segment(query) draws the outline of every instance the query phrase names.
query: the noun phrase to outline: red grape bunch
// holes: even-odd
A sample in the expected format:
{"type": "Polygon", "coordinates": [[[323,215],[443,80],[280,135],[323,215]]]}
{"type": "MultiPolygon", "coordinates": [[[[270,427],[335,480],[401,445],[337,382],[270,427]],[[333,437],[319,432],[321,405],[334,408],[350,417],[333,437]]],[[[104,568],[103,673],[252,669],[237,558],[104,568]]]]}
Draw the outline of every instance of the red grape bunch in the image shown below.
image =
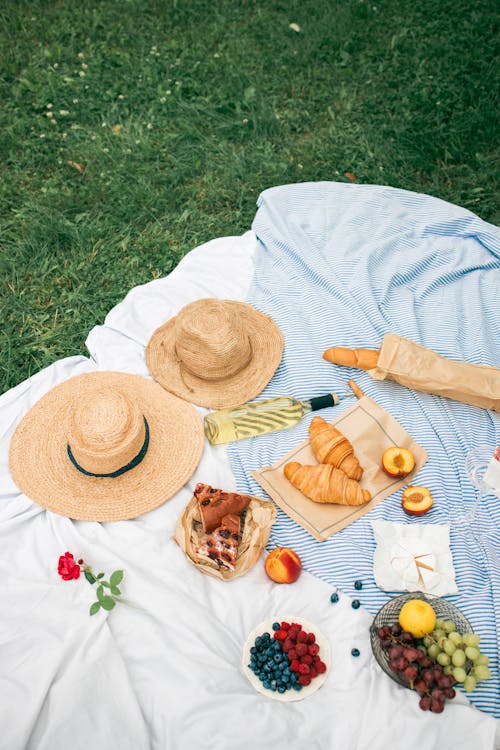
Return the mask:
{"type": "Polygon", "coordinates": [[[430,710],[435,713],[441,713],[445,705],[445,700],[454,698],[455,692],[453,685],[455,681],[453,675],[444,673],[443,668],[440,664],[418,647],[416,639],[408,632],[403,630],[399,622],[378,628],[378,635],[380,644],[388,656],[390,669],[412,689],[416,691],[420,697],[419,705],[422,710],[430,710]]]}

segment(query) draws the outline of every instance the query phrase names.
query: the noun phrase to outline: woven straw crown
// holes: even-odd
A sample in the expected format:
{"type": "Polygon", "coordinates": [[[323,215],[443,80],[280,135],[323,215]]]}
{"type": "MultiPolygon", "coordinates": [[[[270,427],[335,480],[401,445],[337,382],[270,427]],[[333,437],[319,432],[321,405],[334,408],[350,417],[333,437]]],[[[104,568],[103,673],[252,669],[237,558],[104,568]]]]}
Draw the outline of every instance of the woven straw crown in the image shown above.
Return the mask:
{"type": "Polygon", "coordinates": [[[272,319],[246,303],[208,298],[195,301],[182,308],[178,314],[154,332],[146,348],[146,359],[151,374],[164,388],[189,401],[210,408],[225,408],[241,404],[257,396],[269,382],[281,360],[284,346],[283,335],[272,319]]]}
{"type": "Polygon", "coordinates": [[[86,394],[72,411],[70,429],[68,436],[68,447],[77,464],[89,473],[99,475],[111,474],[126,466],[139,454],[145,443],[146,431],[146,423],[137,406],[127,394],[117,392],[109,388],[104,388],[96,395],[86,394]]]}
{"type": "Polygon", "coordinates": [[[252,348],[248,333],[244,328],[243,321],[234,308],[216,300],[207,300],[203,305],[195,304],[184,308],[177,316],[174,324],[175,350],[181,367],[193,375],[203,374],[204,379],[210,381],[220,381],[235,375],[247,366],[252,356],[252,348]]]}

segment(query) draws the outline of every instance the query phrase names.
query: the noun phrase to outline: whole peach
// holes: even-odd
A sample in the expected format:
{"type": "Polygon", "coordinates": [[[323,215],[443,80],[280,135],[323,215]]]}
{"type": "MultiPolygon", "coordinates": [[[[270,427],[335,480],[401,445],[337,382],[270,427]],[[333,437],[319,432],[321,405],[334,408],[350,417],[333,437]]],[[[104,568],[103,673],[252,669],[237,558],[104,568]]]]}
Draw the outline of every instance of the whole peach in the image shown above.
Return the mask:
{"type": "Polygon", "coordinates": [[[278,583],[292,583],[298,579],[302,569],[302,564],[299,556],[292,549],[284,547],[278,547],[270,552],[267,557],[265,563],[265,569],[268,576],[274,581],[278,583]]]}

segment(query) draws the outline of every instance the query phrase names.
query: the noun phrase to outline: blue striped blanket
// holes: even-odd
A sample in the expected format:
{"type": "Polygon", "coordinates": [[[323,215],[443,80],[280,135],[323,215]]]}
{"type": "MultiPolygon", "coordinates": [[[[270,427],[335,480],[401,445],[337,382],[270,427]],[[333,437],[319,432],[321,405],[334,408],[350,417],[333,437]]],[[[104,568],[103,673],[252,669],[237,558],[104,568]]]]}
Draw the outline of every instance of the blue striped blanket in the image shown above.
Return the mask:
{"type": "MultiPolygon", "coordinates": [[[[500,231],[468,211],[432,197],[386,187],[325,183],[298,184],[269,189],[261,194],[253,228],[259,240],[253,282],[246,300],[275,319],[285,335],[285,351],[281,365],[261,397],[288,395],[305,398],[333,391],[345,395],[339,406],[320,412],[329,421],[354,402],[346,382],[352,376],[369,396],[389,411],[430,454],[415,483],[430,487],[436,503],[424,523],[450,524],[450,540],[459,593],[449,597],[466,615],[481,638],[481,649],[489,655],[493,676],[468,695],[477,707],[500,718],[500,505],[493,495],[480,497],[465,472],[465,455],[470,448],[484,444],[494,447],[500,444],[500,417],[490,411],[411,390],[390,381],[374,382],[365,372],[334,366],[321,358],[324,349],[335,346],[379,348],[384,333],[393,332],[433,349],[446,357],[499,366],[500,358],[500,231]]],[[[279,509],[269,546],[292,546],[300,555],[307,570],[360,601],[373,614],[391,596],[376,587],[373,575],[374,540],[371,519],[422,524],[423,519],[411,519],[401,510],[401,489],[353,524],[324,542],[317,541],[279,509]],[[363,591],[354,591],[355,579],[363,580],[363,591]]],[[[264,493],[251,474],[254,469],[271,464],[307,437],[310,414],[295,428],[231,444],[228,451],[239,492],[264,493]]]]}

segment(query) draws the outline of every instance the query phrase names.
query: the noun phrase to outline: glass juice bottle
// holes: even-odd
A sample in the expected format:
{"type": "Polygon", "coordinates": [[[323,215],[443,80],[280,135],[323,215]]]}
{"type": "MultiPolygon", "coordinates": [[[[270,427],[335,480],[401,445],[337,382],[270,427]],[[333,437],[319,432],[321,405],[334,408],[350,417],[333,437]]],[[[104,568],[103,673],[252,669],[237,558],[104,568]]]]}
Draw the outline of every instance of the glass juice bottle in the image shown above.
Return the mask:
{"type": "Polygon", "coordinates": [[[332,393],[305,400],[301,400],[291,397],[280,397],[251,402],[237,407],[212,412],[206,415],[204,419],[206,436],[210,443],[214,445],[237,441],[269,432],[285,429],[293,426],[299,422],[306,413],[339,404],[339,398],[336,394],[332,393]]]}

